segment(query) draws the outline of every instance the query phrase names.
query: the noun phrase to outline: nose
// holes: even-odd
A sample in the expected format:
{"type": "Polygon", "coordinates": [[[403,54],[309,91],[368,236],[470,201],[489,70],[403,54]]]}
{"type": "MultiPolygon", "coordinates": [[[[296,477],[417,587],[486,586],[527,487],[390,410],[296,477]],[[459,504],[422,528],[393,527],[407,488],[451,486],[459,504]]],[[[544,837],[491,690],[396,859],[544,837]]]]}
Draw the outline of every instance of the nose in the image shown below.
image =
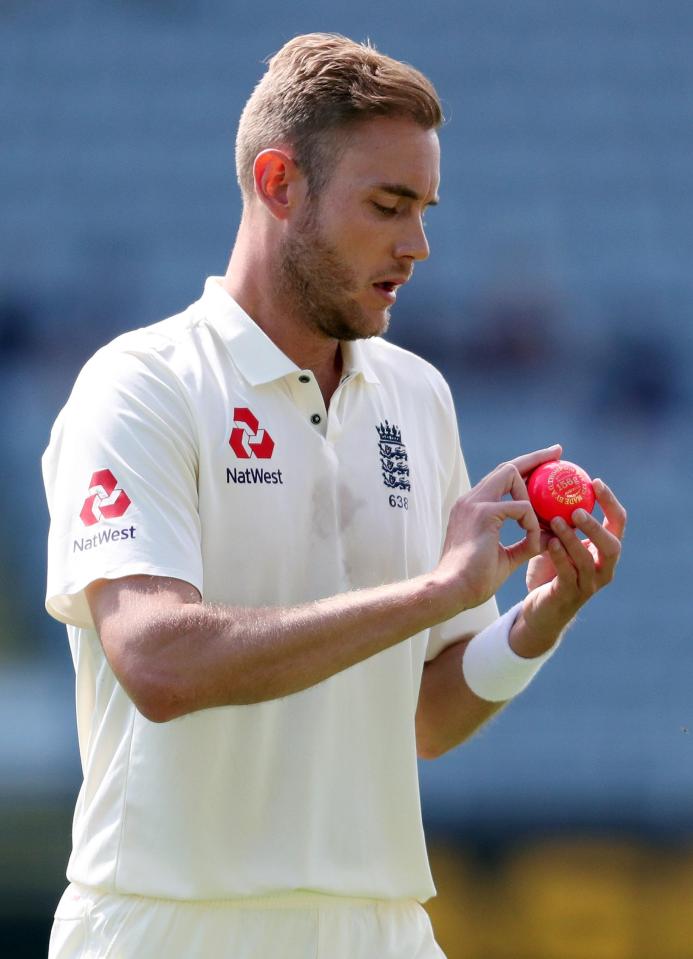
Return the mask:
{"type": "Polygon", "coordinates": [[[395,254],[398,258],[405,257],[417,261],[426,260],[430,254],[430,249],[427,239],[424,224],[418,215],[407,219],[401,234],[396,241],[395,254]]]}

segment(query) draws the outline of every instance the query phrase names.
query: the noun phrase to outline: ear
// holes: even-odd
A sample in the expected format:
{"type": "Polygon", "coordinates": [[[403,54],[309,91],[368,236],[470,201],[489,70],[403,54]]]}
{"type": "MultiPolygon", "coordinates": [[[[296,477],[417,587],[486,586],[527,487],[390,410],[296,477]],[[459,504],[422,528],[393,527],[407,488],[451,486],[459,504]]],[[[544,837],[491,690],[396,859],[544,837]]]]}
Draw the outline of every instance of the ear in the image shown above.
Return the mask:
{"type": "Polygon", "coordinates": [[[293,158],[282,149],[270,148],[259,153],[254,162],[253,171],[256,195],[275,218],[282,220],[287,219],[300,194],[303,178],[293,158]]]}

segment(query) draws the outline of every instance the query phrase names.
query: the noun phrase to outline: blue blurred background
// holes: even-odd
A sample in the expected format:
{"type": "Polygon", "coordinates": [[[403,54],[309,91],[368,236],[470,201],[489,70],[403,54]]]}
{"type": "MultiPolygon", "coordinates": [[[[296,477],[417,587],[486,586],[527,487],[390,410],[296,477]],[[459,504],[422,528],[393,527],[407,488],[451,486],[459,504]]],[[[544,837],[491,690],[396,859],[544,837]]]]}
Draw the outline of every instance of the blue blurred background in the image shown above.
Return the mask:
{"type": "MultiPolygon", "coordinates": [[[[432,255],[399,299],[389,336],[433,361],[447,374],[456,398],[463,444],[473,480],[514,454],[560,440],[567,456],[610,483],[630,510],[629,530],[617,581],[584,611],[557,655],[529,691],[460,751],[421,768],[425,816],[441,891],[434,918],[450,957],[522,957],[542,958],[693,957],[693,843],[693,744],[690,523],[693,326],[693,6],[686,0],[522,0],[320,3],[133,0],[43,2],[4,0],[0,8],[0,380],[2,472],[0,563],[0,926],[11,956],[43,956],[50,915],[64,884],[71,810],[80,779],[74,722],[73,675],[64,629],[43,613],[47,516],[38,464],[52,424],[84,359],[115,334],[177,312],[198,296],[206,275],[224,272],[240,209],[232,161],[238,113],[263,69],[261,61],[297,32],[339,31],[416,65],[434,79],[445,104],[441,204],[428,218],[432,255]],[[660,902],[650,948],[636,902],[660,902]],[[485,892],[487,930],[473,924],[467,906],[485,892]],[[547,946],[541,910],[566,918],[547,946]],[[592,905],[578,896],[613,871],[592,905]],[[506,898],[504,918],[488,904],[506,898]],[[670,886],[642,886],[666,874],[670,886]],[[666,952],[665,933],[680,943],[666,952]]],[[[518,576],[500,594],[502,608],[524,595],[518,576]]]]}

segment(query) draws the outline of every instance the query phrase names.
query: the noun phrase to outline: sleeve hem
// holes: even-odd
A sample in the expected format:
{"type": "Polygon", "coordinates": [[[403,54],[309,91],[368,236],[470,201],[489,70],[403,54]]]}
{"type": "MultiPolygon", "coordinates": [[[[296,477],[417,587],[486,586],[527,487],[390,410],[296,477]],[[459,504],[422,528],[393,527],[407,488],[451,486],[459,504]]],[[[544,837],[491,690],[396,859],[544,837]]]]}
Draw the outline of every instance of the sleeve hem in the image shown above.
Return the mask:
{"type": "Polygon", "coordinates": [[[190,570],[185,570],[142,563],[132,563],[112,569],[99,571],[94,575],[74,583],[68,583],[58,590],[49,590],[45,603],[45,609],[50,616],[65,625],[88,629],[93,629],[94,625],[84,591],[87,586],[98,579],[114,580],[134,575],[147,575],[179,579],[190,584],[203,596],[203,585],[201,573],[191,575],[190,570]]]}

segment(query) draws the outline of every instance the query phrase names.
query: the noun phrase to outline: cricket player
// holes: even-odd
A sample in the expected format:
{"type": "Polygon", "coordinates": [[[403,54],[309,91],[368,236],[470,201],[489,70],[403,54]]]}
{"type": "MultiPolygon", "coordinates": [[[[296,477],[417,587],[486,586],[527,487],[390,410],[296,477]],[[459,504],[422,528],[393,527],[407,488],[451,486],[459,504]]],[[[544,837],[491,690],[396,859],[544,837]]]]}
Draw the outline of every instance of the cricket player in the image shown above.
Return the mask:
{"type": "Polygon", "coordinates": [[[529,683],[581,606],[613,578],[625,522],[625,510],[603,481],[594,482],[604,522],[578,511],[575,530],[559,520],[543,535],[528,501],[525,480],[532,468],[561,454],[559,446],[517,455],[471,487],[465,470],[450,390],[433,366],[383,339],[398,291],[429,252],[423,218],[439,200],[440,101],[430,81],[415,69],[338,35],[314,34],[292,38],[271,60],[239,119],[236,158],[244,209],[226,275],[209,278],[199,299],[177,316],[119,337],[89,359],[54,427],[43,464],[51,517],[47,609],[66,625],[76,672],[77,724],[84,779],[76,807],[68,887],[58,906],[50,944],[50,959],[431,959],[442,956],[421,903],[435,893],[423,839],[416,756],[433,759],[461,742],[529,683]],[[525,601],[500,616],[493,596],[511,572],[528,564],[525,601]],[[514,545],[502,546],[498,534],[506,521],[518,529],[514,545]]]}

